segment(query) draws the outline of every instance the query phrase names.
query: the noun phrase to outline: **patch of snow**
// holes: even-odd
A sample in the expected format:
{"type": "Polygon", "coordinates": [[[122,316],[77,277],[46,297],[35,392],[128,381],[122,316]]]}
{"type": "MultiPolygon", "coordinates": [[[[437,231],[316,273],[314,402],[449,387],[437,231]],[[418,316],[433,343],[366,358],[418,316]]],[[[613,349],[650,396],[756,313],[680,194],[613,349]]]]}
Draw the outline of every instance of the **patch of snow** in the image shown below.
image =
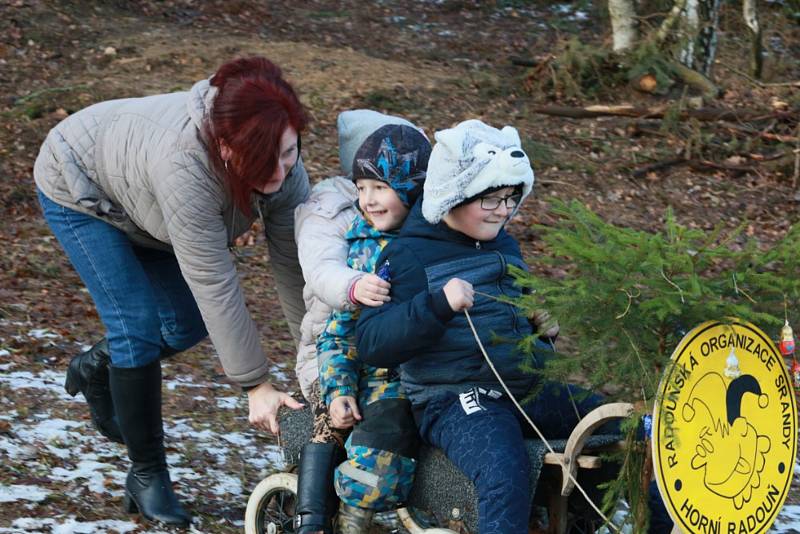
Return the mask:
{"type": "Polygon", "coordinates": [[[171,424],[167,421],[165,421],[165,433],[169,435],[169,440],[182,441],[188,438],[197,441],[201,440],[206,441],[212,441],[217,435],[216,433],[208,429],[198,430],[192,427],[188,424],[186,419],[176,420],[171,424]]]}
{"type": "Polygon", "coordinates": [[[220,471],[210,470],[207,474],[210,478],[216,481],[216,484],[209,489],[215,494],[221,496],[231,495],[232,496],[239,496],[243,494],[243,490],[241,482],[239,479],[220,471]]]}
{"type": "Polygon", "coordinates": [[[284,457],[280,447],[273,445],[259,447],[259,456],[246,458],[246,462],[263,471],[270,469],[275,469],[282,470],[286,468],[284,457]]]}
{"type": "Polygon", "coordinates": [[[231,385],[222,383],[197,383],[194,378],[190,376],[176,376],[173,380],[165,381],[165,385],[168,390],[172,391],[179,387],[192,388],[231,389],[231,385]]]}
{"type": "Polygon", "coordinates": [[[137,530],[140,526],[130,521],[109,520],[82,522],[78,521],[73,517],[68,517],[63,523],[51,518],[40,519],[30,518],[18,518],[12,523],[11,528],[0,528],[0,533],[19,533],[35,531],[42,532],[46,531],[55,534],[99,534],[113,531],[123,534],[137,530]]]}
{"type": "Polygon", "coordinates": [[[170,466],[169,470],[170,476],[173,482],[177,481],[186,480],[200,480],[204,478],[191,468],[179,467],[173,467],[169,461],[170,466]]]}
{"type": "Polygon", "coordinates": [[[72,469],[68,469],[61,467],[56,467],[51,472],[49,476],[55,480],[66,481],[71,481],[79,479],[86,479],[88,483],[88,489],[94,493],[100,494],[111,493],[106,484],[119,487],[123,487],[125,482],[126,474],[119,470],[113,465],[106,463],[83,459],[72,469]]]}
{"type": "Polygon", "coordinates": [[[785,505],[778,515],[770,530],[771,533],[778,534],[791,534],[800,531],[800,505],[785,505]]]}
{"type": "Polygon", "coordinates": [[[271,365],[270,370],[270,374],[273,378],[274,381],[286,382],[290,382],[292,380],[286,375],[285,370],[286,366],[282,363],[271,365]]]}
{"type": "Polygon", "coordinates": [[[246,436],[240,433],[226,433],[219,436],[224,440],[236,446],[242,447],[246,447],[252,444],[253,440],[252,436],[246,436]]]}
{"type": "Polygon", "coordinates": [[[35,329],[31,330],[26,334],[30,337],[38,339],[57,339],[63,336],[62,335],[49,331],[51,330],[44,328],[46,329],[35,329]]]}
{"type": "Polygon", "coordinates": [[[21,371],[4,374],[0,374],[0,381],[8,384],[10,388],[15,390],[22,389],[42,389],[50,391],[60,399],[71,401],[76,400],[83,403],[83,398],[76,398],[74,399],[67,394],[63,387],[66,373],[52,370],[46,370],[35,374],[28,371],[21,371]]]}
{"type": "Polygon", "coordinates": [[[590,17],[587,13],[581,10],[573,11],[574,7],[570,4],[556,4],[550,7],[552,12],[558,15],[564,15],[568,20],[577,21],[581,21],[586,20],[590,17]]]}
{"type": "Polygon", "coordinates": [[[240,397],[221,397],[216,399],[216,404],[218,408],[227,409],[235,409],[239,407],[240,397]]]}
{"type": "Polygon", "coordinates": [[[0,484],[0,502],[12,502],[20,500],[39,502],[43,500],[48,496],[50,492],[44,489],[35,486],[21,485],[12,485],[8,486],[0,484]]]}

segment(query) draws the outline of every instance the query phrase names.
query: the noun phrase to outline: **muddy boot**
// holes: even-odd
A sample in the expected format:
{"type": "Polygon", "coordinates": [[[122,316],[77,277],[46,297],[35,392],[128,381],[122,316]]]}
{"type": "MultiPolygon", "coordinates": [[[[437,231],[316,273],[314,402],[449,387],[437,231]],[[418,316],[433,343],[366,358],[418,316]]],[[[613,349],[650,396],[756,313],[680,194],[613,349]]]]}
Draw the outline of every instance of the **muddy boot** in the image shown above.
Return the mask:
{"type": "Polygon", "coordinates": [[[336,524],[336,530],[337,534],[367,534],[371,525],[374,512],[375,511],[341,503],[336,524]]]}
{"type": "Polygon", "coordinates": [[[191,519],[180,503],[172,487],[165,456],[161,410],[161,370],[159,360],[142,367],[136,368],[122,368],[112,367],[110,371],[110,385],[121,429],[132,464],[126,479],[124,505],[127,512],[139,512],[148,520],[172,527],[189,527],[191,519]]]}
{"type": "Polygon", "coordinates": [[[344,459],[344,451],[337,443],[308,443],[304,447],[301,455],[298,476],[298,484],[296,514],[294,524],[297,534],[308,534],[320,532],[327,534],[332,534],[332,519],[336,512],[339,502],[333,485],[334,469],[344,459]]]}
{"type": "Polygon", "coordinates": [[[124,443],[115,414],[109,384],[109,375],[110,357],[107,340],[103,338],[90,349],[72,358],[67,369],[65,387],[66,392],[74,397],[79,391],[83,394],[89,406],[91,418],[94,425],[101,434],[113,441],[119,443],[124,443]]]}

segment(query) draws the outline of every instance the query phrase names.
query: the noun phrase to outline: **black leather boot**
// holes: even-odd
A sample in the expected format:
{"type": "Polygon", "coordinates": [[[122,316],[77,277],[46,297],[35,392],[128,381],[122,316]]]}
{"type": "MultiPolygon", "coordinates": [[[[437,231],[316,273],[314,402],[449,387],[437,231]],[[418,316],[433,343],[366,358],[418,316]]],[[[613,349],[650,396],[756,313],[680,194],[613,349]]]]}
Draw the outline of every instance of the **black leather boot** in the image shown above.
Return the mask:
{"type": "Polygon", "coordinates": [[[67,369],[65,384],[65,389],[70,396],[76,396],[78,392],[82,392],[89,406],[92,423],[102,435],[117,443],[124,443],[115,414],[109,386],[109,375],[110,357],[107,340],[104,338],[88,350],[72,358],[67,369]]]}
{"type": "Polygon", "coordinates": [[[137,368],[124,368],[110,367],[110,386],[121,430],[132,464],[127,476],[124,504],[128,512],[140,512],[147,520],[161,523],[168,526],[186,527],[190,525],[191,518],[183,508],[173,490],[167,467],[164,447],[161,411],[161,369],[159,360],[145,366],[137,368]]]}
{"type": "Polygon", "coordinates": [[[304,447],[301,455],[298,476],[297,506],[294,524],[297,534],[307,534],[320,531],[329,534],[333,533],[332,518],[338,509],[339,501],[333,485],[334,469],[344,458],[344,451],[338,444],[330,443],[308,443],[304,447]]]}

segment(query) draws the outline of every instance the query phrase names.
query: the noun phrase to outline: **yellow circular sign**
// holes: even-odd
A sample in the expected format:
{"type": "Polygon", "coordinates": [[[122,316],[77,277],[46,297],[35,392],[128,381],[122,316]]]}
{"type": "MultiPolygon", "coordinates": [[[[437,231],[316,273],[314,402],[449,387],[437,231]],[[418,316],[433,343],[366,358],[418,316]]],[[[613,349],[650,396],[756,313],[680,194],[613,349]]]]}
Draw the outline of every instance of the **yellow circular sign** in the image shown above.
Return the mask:
{"type": "Polygon", "coordinates": [[[652,446],[657,484],[670,515],[683,532],[729,534],[758,533],[767,531],[785,501],[792,479],[797,446],[797,408],[788,373],[774,343],[753,324],[738,322],[728,323],[708,322],[697,327],[684,337],[672,355],[672,365],[663,376],[654,413],[652,446]]]}

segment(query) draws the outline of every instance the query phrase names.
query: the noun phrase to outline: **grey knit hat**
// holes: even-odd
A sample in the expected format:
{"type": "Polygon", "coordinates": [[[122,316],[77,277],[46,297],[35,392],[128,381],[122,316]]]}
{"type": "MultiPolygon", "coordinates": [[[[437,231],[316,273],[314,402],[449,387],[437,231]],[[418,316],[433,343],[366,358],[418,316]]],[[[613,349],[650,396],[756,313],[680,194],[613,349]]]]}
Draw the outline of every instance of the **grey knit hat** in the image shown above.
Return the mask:
{"type": "MultiPolygon", "coordinates": [[[[491,188],[522,185],[522,200],[530,194],[534,181],[534,175],[529,158],[522,149],[519,134],[515,128],[506,125],[501,131],[478,120],[467,120],[450,129],[435,132],[435,143],[429,160],[422,207],[422,214],[429,223],[436,224],[454,207],[466,200],[477,196],[491,188]]],[[[519,208],[520,202],[512,214],[519,208]]]]}
{"type": "Polygon", "coordinates": [[[352,164],[355,153],[368,136],[384,125],[391,124],[399,124],[414,127],[412,123],[400,117],[384,114],[376,111],[365,109],[343,111],[338,115],[337,122],[337,127],[339,143],[339,158],[343,175],[348,176],[352,171],[352,164]]]}

